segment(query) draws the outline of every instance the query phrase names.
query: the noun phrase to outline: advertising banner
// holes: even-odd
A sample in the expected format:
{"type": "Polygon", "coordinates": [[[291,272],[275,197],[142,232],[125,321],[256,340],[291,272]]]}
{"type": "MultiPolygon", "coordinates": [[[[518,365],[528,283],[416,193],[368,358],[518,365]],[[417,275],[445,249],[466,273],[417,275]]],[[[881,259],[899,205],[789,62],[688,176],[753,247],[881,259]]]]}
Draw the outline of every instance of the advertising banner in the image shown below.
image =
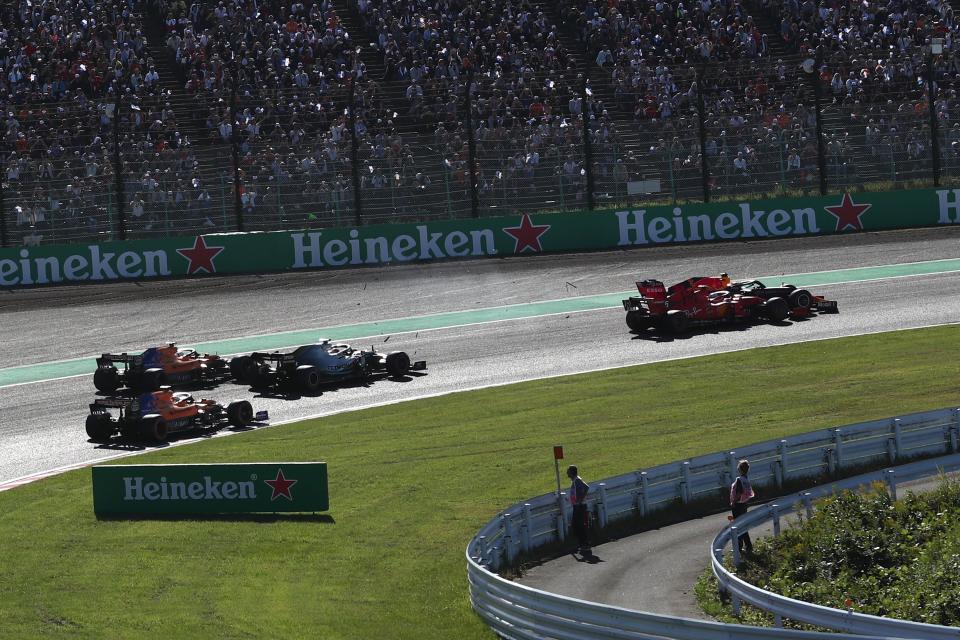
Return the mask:
{"type": "Polygon", "coordinates": [[[94,509],[97,515],[176,515],[242,513],[301,512],[327,511],[329,507],[328,496],[327,467],[325,462],[282,463],[138,465],[101,465],[92,467],[94,509]]]}
{"type": "Polygon", "coordinates": [[[960,224],[960,189],[930,189],[877,193],[851,193],[822,197],[790,198],[618,209],[575,213],[522,214],[485,218],[280,232],[214,234],[94,244],[54,245],[0,249],[0,288],[74,282],[129,280],[214,274],[255,273],[420,262],[451,259],[538,254],[544,252],[584,251],[697,242],[837,234],[904,228],[960,224]]]}

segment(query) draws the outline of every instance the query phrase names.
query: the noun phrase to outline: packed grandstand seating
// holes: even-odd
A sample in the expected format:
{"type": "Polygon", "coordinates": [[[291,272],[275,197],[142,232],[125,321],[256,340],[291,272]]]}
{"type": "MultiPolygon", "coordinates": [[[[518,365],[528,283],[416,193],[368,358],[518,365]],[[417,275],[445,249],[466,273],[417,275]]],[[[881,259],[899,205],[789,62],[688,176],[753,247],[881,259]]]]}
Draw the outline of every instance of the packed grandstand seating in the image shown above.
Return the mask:
{"type": "Polygon", "coordinates": [[[952,55],[956,25],[951,5],[940,0],[850,4],[826,0],[561,0],[555,3],[512,0],[229,0],[185,2],[181,0],[20,0],[0,5],[0,87],[5,214],[18,242],[112,236],[122,207],[131,235],[236,228],[238,208],[248,229],[351,223],[359,190],[365,221],[408,220],[470,215],[470,137],[474,143],[480,214],[542,209],[583,209],[588,198],[584,113],[588,118],[593,196],[599,205],[639,199],[699,199],[705,153],[711,193],[767,193],[817,189],[818,151],[813,86],[819,82],[826,163],[832,188],[875,180],[905,180],[929,176],[931,141],[924,47],[942,37],[945,52],[936,59],[941,156],[947,171],[960,165],[960,110],[957,103],[960,57],[952,55]],[[350,97],[355,124],[358,185],[354,184],[350,97]],[[798,64],[806,57],[817,61],[809,75],[798,64]]]}

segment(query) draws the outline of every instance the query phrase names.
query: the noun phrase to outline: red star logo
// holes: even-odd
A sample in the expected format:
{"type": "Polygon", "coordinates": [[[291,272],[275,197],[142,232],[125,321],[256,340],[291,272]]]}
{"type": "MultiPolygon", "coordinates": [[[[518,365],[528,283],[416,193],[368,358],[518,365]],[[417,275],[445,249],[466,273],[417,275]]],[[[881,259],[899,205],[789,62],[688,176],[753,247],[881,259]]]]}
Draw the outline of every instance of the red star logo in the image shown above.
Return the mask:
{"type": "Polygon", "coordinates": [[[208,247],[205,242],[202,236],[197,236],[193,247],[186,249],[177,249],[177,252],[189,261],[189,265],[187,275],[191,275],[202,270],[208,273],[216,273],[214,262],[215,257],[224,250],[223,246],[216,247],[214,246],[208,247]]]}
{"type": "Polygon", "coordinates": [[[872,207],[872,204],[855,204],[850,194],[845,193],[840,205],[828,206],[824,207],[826,211],[837,217],[837,232],[850,228],[863,231],[861,216],[872,207]]]}
{"type": "Polygon", "coordinates": [[[520,226],[503,228],[503,231],[511,236],[515,239],[515,248],[514,253],[517,254],[529,248],[536,252],[541,252],[542,248],[540,242],[540,237],[550,229],[552,225],[533,225],[528,214],[523,214],[520,226]]]}
{"type": "Polygon", "coordinates": [[[296,484],[299,480],[290,480],[286,479],[281,468],[280,468],[275,479],[273,480],[265,480],[264,482],[272,488],[271,502],[281,496],[282,496],[289,500],[293,499],[290,491],[291,487],[296,484]]]}

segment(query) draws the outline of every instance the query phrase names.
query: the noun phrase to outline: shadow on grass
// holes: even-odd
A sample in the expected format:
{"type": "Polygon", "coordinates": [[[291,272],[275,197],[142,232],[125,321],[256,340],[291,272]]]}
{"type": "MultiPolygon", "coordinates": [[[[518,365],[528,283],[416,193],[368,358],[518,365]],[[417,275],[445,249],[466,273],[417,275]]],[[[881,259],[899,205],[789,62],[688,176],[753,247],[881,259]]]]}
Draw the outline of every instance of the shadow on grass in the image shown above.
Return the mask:
{"type": "Polygon", "coordinates": [[[229,513],[222,514],[97,514],[96,518],[100,521],[157,521],[186,522],[192,521],[203,522],[219,521],[224,522],[258,522],[262,523],[283,522],[290,522],[328,524],[337,524],[332,515],[315,513],[229,513]]]}

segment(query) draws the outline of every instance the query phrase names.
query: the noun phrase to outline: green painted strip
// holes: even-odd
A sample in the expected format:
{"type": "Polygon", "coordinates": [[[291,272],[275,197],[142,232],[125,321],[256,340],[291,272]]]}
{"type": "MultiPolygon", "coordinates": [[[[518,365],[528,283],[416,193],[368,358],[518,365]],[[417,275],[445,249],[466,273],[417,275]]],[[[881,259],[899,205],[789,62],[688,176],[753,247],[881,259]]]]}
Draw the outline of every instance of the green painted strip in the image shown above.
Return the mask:
{"type": "MultiPolygon", "coordinates": [[[[633,292],[614,293],[427,315],[365,323],[278,333],[194,344],[197,351],[225,354],[281,349],[314,342],[322,336],[337,341],[475,324],[529,318],[553,314],[577,312],[620,307],[622,299],[633,292]]],[[[924,275],[960,271],[960,258],[933,261],[779,276],[769,276],[760,278],[765,284],[772,285],[787,282],[804,287],[909,276],[924,275]]],[[[85,358],[0,369],[0,387],[92,373],[95,367],[95,360],[85,358]]]]}

